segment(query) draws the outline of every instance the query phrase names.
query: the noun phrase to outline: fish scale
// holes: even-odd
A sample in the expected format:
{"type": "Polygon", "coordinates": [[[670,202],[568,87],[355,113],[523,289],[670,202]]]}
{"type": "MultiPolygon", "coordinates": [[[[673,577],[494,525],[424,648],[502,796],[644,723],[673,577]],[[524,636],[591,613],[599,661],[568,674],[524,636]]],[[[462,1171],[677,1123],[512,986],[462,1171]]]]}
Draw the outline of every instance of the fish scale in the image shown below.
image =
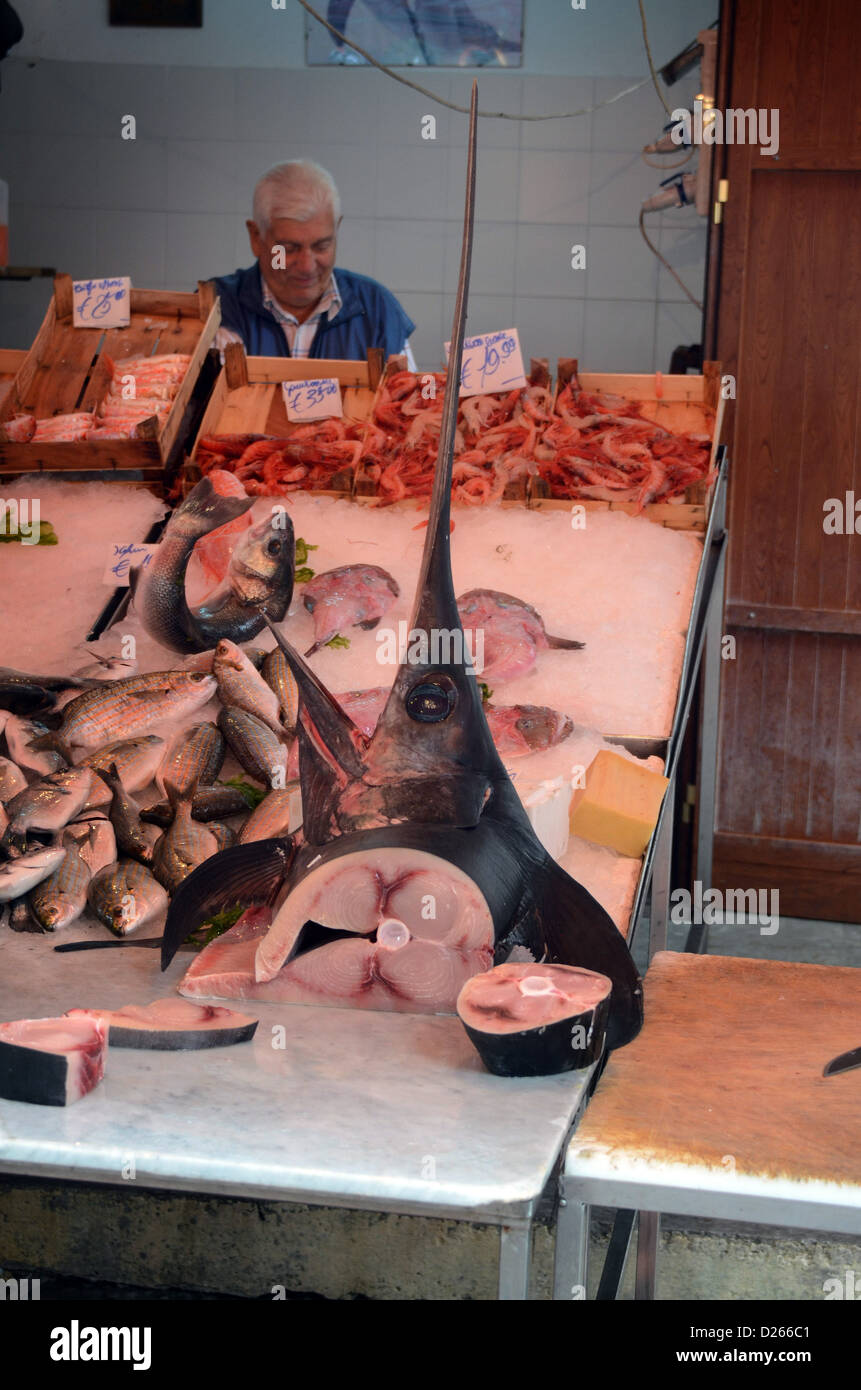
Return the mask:
{"type": "Polygon", "coordinates": [[[163,787],[169,780],[183,795],[193,784],[212,785],[220,773],[225,754],[225,739],[214,723],[206,722],[192,727],[179,736],[164,758],[158,776],[159,785],[163,787]]]}

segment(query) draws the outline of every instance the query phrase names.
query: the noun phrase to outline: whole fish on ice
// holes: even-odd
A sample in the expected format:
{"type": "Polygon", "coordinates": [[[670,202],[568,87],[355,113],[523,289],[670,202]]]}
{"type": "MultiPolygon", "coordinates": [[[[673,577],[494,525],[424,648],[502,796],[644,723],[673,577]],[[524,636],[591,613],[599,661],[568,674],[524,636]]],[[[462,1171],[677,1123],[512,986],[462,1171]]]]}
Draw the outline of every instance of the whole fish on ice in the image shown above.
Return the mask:
{"type": "Polygon", "coordinates": [[[280,622],[285,616],[293,591],[295,546],[292,523],[283,508],[245,532],[237,542],[223,587],[196,607],[189,607],[185,593],[186,570],[194,547],[201,538],[247,512],[254,499],[235,496],[235,480],[215,469],[194,488],[170,519],[151,563],[145,568],[138,566],[129,571],[135,609],[148,633],[164,646],[181,653],[197,653],[215,647],[221,638],[245,642],[261,630],[266,615],[280,622]],[[218,490],[225,475],[231,480],[218,490]]]}
{"type": "MultiPolygon", "coordinates": [[[[163,937],[162,966],[217,904],[275,901],[270,927],[225,934],[205,949],[180,987],[185,994],[421,1012],[452,1012],[465,980],[509,959],[516,946],[537,962],[574,965],[603,974],[612,984],[607,1045],[617,1048],[634,1038],[642,1023],[642,985],[623,937],[603,907],[553,861],[537,838],[491,738],[471,664],[402,664],[372,738],[364,737],[294,649],[272,628],[299,684],[301,704],[298,735],[304,812],[303,836],[252,842],[227,850],[188,878],[172,901],[163,937]]],[[[473,87],[465,235],[432,502],[411,629],[426,632],[460,629],[450,563],[450,495],[474,200],[476,91],[473,87]]]]}
{"type": "Polygon", "coordinates": [[[317,575],[303,587],[303,605],[314,618],[315,641],[304,655],[311,655],[338,634],[344,634],[349,627],[356,626],[366,630],[373,629],[401,593],[398,584],[387,571],[376,565],[357,564],[337,568],[317,575]]]}
{"type": "Polygon", "coordinates": [[[483,632],[484,662],[481,674],[485,680],[505,681],[527,673],[535,665],[538,650],[549,648],[573,650],[582,649],[585,643],[571,639],[551,636],[546,633],[543,621],[534,607],[514,596],[489,589],[476,589],[459,596],[457,605],[462,622],[470,630],[483,632]]]}
{"type": "Polygon", "coordinates": [[[29,749],[56,749],[67,758],[72,747],[100,750],[114,739],[138,737],[157,724],[179,720],[194,712],[211,699],[216,689],[216,681],[211,675],[192,671],[161,671],[115,681],[97,689],[89,690],[64,707],[59,728],[30,740],[29,749]]]}

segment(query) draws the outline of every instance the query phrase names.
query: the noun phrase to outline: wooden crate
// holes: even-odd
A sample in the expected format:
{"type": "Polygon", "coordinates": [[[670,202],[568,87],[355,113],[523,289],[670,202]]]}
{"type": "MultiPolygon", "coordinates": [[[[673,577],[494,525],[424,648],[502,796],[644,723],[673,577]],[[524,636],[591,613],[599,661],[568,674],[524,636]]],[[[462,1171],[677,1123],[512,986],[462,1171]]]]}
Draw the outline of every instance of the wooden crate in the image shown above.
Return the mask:
{"type": "MultiPolygon", "coordinates": [[[[287,439],[299,426],[288,420],[281,386],[282,382],[335,377],[341,384],[343,416],[361,420],[370,418],[383,365],[382,349],[370,349],[365,361],[323,359],[247,357],[241,344],[231,343],[225,350],[223,367],[215,383],[195,441],[181,476],[181,490],[185,495],[202,475],[195,461],[201,440],[210,435],[258,434],[287,439]]],[[[314,495],[348,496],[352,494],[354,470],[346,468],[334,487],[314,495]]],[[[356,460],[362,443],[356,442],[356,460]]]]}
{"type": "Polygon", "coordinates": [[[27,355],[26,349],[0,349],[0,406],[11,388],[15,378],[27,355]]]}
{"type": "MultiPolygon", "coordinates": [[[[583,390],[613,393],[640,403],[643,416],[673,432],[711,433],[712,439],[710,463],[713,468],[722,433],[725,403],[720,394],[721,363],[705,362],[703,375],[579,373],[577,359],[563,359],[558,362],[555,399],[576,372],[583,390]]],[[[647,504],[639,514],[651,521],[675,529],[704,531],[708,517],[713,486],[697,483],[687,489],[683,500],[647,504]]],[[[612,510],[637,515],[636,503],[581,499],[550,498],[548,485],[537,477],[530,481],[529,503],[530,507],[569,510],[573,505],[582,506],[586,512],[612,510]]]]}
{"type": "Polygon", "coordinates": [[[162,481],[165,464],[178,438],[186,408],[220,321],[220,306],[211,284],[200,282],[196,293],[131,289],[130,326],[108,330],[72,327],[72,281],[68,275],[56,276],[54,293],[41,328],[0,405],[0,474],[40,471],[91,470],[140,470],[145,481],[162,481]],[[190,364],[162,428],[154,418],[137,427],[140,438],[98,441],[17,443],[6,440],[2,423],[18,413],[29,413],[40,419],[63,413],[93,410],[105,396],[110,379],[109,359],[168,353],[190,353],[190,364]]]}

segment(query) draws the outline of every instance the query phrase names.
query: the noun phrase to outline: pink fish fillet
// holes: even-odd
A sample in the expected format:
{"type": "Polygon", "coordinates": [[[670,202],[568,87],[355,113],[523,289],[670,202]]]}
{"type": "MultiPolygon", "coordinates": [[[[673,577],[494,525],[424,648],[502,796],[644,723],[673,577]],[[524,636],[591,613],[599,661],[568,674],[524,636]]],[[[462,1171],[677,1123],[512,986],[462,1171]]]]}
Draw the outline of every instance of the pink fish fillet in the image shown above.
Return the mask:
{"type": "Polygon", "coordinates": [[[94,1014],[81,1010],[73,1017],[20,1020],[0,1024],[0,1098],[53,1106],[71,1104],[93,1090],[103,1077],[107,1043],[107,1031],[104,1021],[94,1014]]]}

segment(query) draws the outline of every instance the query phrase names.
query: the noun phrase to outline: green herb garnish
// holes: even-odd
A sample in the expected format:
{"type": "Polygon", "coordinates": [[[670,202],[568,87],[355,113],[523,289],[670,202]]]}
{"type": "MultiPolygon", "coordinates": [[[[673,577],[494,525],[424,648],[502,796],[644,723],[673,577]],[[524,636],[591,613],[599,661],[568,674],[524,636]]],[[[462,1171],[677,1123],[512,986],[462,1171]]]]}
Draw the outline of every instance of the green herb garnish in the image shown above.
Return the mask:
{"type": "Polygon", "coordinates": [[[295,543],[295,560],[298,565],[303,565],[307,562],[309,552],[318,549],[320,546],[310,544],[304,540],[304,538],[298,537],[295,543]]]}
{"type": "Polygon", "coordinates": [[[336,633],[325,645],[332,648],[349,648],[351,644],[350,639],[341,635],[336,633]]]}
{"type": "Polygon", "coordinates": [[[485,704],[491,699],[493,692],[487,684],[488,683],[479,680],[479,685],[482,697],[482,703],[485,704]]]}
{"type": "Polygon", "coordinates": [[[219,785],[232,787],[240,792],[249,808],[253,810],[261,803],[267,793],[239,776],[225,780],[219,780],[219,785]]]}
{"type": "Polygon", "coordinates": [[[241,904],[215,914],[200,925],[189,937],[189,941],[198,948],[202,948],[227,931],[234,925],[246,909],[241,904]]]}
{"type": "Polygon", "coordinates": [[[315,575],[315,571],[308,566],[303,566],[295,570],[294,575],[294,583],[306,583],[312,579],[315,575]]]}
{"type": "Polygon", "coordinates": [[[10,533],[9,527],[11,518],[11,511],[7,509],[0,520],[0,543],[13,543],[45,545],[53,546],[59,543],[58,538],[51,523],[47,521],[40,521],[38,539],[34,542],[29,539],[25,542],[18,526],[14,533],[10,533]]]}

